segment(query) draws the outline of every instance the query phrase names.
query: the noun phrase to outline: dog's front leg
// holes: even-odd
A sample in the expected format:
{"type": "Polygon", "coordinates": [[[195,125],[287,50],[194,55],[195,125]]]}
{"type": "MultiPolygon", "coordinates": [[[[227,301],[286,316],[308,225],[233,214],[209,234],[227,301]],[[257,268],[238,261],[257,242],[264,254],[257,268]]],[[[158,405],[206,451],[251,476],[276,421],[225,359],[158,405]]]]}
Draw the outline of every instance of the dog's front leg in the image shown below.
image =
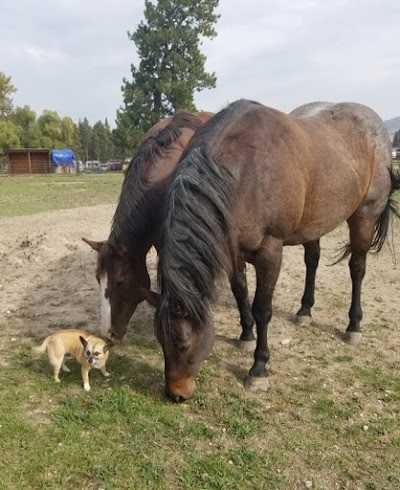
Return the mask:
{"type": "Polygon", "coordinates": [[[101,373],[106,377],[109,377],[110,375],[111,374],[107,372],[105,366],[104,366],[100,368],[101,373]]]}
{"type": "Polygon", "coordinates": [[[84,389],[86,391],[90,391],[89,378],[89,370],[91,370],[83,365],[81,370],[83,383],[84,389]]]}

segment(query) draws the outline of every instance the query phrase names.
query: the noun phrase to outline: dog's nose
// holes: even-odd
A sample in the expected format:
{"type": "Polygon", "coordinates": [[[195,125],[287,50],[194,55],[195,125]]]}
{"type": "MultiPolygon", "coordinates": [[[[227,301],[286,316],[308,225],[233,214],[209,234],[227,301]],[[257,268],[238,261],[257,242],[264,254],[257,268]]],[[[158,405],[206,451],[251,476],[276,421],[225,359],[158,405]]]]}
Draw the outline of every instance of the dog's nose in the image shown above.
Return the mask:
{"type": "Polygon", "coordinates": [[[88,363],[91,364],[93,363],[93,357],[92,359],[91,357],[87,359],[88,363]]]}

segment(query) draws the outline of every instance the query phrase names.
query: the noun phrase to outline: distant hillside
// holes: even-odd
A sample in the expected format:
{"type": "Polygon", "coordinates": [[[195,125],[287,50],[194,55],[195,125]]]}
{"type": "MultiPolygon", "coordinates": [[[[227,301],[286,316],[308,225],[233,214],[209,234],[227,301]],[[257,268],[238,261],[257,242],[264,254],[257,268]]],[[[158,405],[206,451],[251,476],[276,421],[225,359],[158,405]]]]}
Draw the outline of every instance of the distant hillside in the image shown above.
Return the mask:
{"type": "Polygon", "coordinates": [[[392,135],[400,129],[400,116],[386,121],[384,121],[384,122],[389,133],[390,134],[392,135]]]}

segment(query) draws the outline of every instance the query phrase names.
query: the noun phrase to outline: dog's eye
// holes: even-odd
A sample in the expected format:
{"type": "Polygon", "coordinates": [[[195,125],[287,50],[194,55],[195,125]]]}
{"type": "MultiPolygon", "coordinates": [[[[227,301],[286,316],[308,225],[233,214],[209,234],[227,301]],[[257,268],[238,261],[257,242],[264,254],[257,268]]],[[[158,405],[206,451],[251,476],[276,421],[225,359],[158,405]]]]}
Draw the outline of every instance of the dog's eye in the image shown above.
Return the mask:
{"type": "Polygon", "coordinates": [[[101,354],[98,352],[94,352],[94,356],[98,356],[101,354]]]}
{"type": "Polygon", "coordinates": [[[86,353],[89,357],[90,354],[90,351],[88,351],[90,350],[86,351],[86,353]]]}

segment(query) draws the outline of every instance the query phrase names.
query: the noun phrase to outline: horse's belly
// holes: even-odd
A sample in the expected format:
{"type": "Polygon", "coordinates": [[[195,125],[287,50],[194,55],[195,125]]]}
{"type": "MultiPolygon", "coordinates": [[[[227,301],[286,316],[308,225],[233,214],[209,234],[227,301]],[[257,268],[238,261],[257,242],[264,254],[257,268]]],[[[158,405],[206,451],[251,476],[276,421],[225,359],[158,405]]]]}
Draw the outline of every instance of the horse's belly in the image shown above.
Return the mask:
{"type": "Polygon", "coordinates": [[[296,230],[284,239],[284,245],[297,245],[306,243],[312,241],[317,240],[328,233],[332,231],[343,223],[349,216],[343,217],[342,216],[335,219],[324,219],[316,220],[307,224],[296,230]]]}

